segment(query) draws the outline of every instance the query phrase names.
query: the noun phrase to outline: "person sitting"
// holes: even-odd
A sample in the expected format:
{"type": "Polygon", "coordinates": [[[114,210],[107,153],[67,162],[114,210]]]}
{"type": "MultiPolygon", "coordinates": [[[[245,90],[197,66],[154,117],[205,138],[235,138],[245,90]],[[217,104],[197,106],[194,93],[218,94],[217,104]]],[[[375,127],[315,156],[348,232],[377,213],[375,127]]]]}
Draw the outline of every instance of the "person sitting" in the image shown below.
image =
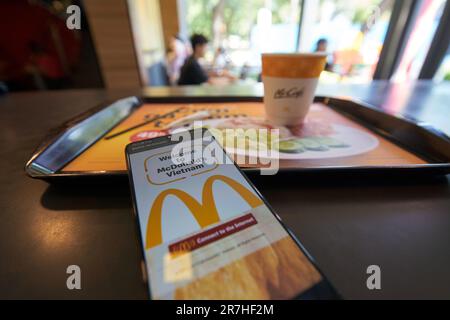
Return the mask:
{"type": "Polygon", "coordinates": [[[184,63],[190,54],[189,50],[184,42],[180,37],[175,35],[171,37],[168,50],[166,57],[167,67],[167,72],[169,79],[170,85],[177,85],[180,74],[181,69],[184,63]]]}
{"type": "MultiPolygon", "coordinates": [[[[316,46],[314,52],[321,53],[328,53],[328,40],[324,38],[321,38],[317,41],[316,46]]],[[[332,72],[333,70],[333,64],[328,61],[327,61],[325,66],[325,70],[328,71],[332,72]]]]}
{"type": "Polygon", "coordinates": [[[212,84],[220,84],[224,80],[227,82],[232,82],[236,81],[236,77],[232,75],[226,70],[220,70],[216,71],[212,70],[209,72],[205,71],[198,61],[204,57],[207,49],[208,39],[204,36],[200,34],[195,34],[191,37],[191,41],[193,53],[185,62],[181,70],[178,82],[179,85],[199,85],[208,82],[212,84]]]}
{"type": "Polygon", "coordinates": [[[198,85],[207,82],[209,77],[205,70],[203,69],[198,60],[204,57],[206,51],[208,40],[205,36],[198,34],[194,34],[190,40],[192,45],[193,53],[190,57],[187,58],[183,66],[182,66],[178,82],[179,85],[198,85]]]}

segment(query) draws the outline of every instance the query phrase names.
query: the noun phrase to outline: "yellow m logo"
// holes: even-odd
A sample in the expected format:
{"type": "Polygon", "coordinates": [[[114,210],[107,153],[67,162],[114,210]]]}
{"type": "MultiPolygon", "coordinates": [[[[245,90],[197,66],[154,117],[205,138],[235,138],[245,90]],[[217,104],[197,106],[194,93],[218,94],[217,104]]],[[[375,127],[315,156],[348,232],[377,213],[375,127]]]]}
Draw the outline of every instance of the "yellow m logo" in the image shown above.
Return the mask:
{"type": "Polygon", "coordinates": [[[213,192],[213,183],[218,180],[222,181],[233,189],[253,208],[257,207],[263,204],[262,200],[245,187],[231,178],[221,175],[215,175],[208,178],[203,186],[202,195],[202,203],[200,203],[194,198],[184,191],[177,189],[168,189],[160,193],[156,198],[151,209],[147,224],[146,243],[146,248],[149,249],[162,243],[162,233],[161,229],[162,215],[162,208],[165,198],[170,195],[175,196],[182,201],[191,212],[198,224],[203,228],[220,221],[220,218],[215,204],[213,192]]]}

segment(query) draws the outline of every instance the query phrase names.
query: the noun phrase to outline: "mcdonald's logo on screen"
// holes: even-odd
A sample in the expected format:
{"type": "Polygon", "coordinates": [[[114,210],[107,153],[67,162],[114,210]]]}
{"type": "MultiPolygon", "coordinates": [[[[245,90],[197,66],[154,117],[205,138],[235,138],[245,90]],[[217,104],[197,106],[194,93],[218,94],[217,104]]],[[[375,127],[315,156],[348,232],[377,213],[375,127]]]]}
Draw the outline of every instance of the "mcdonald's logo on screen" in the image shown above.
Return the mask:
{"type": "Polygon", "coordinates": [[[186,205],[196,221],[202,229],[213,224],[220,222],[220,218],[216,206],[213,191],[213,185],[215,181],[220,181],[225,183],[234,190],[236,194],[246,201],[251,208],[255,208],[263,204],[262,200],[251,191],[240,183],[231,178],[221,175],[213,175],[206,180],[203,186],[202,193],[202,199],[201,203],[184,191],[174,188],[165,190],[158,195],[154,201],[151,207],[147,225],[146,240],[146,249],[152,248],[158,245],[162,244],[162,212],[163,204],[167,196],[171,195],[176,197],[186,205]]]}

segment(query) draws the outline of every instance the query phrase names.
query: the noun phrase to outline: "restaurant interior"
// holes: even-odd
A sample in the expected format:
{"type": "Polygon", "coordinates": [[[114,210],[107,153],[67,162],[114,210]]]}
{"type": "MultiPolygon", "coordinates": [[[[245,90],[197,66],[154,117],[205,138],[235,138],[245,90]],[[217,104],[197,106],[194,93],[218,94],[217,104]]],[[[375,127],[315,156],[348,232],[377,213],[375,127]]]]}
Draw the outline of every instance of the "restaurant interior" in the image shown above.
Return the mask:
{"type": "Polygon", "coordinates": [[[450,0],[3,0],[0,4],[0,192],[0,299],[204,299],[208,300],[325,299],[450,299],[450,47],[450,0]],[[218,146],[214,154],[214,165],[194,162],[176,164],[174,153],[163,159],[155,145],[174,148],[173,137],[198,130],[211,133],[218,146]],[[204,176],[203,192],[193,195],[204,176]],[[234,161],[222,164],[217,154],[234,161]]]}

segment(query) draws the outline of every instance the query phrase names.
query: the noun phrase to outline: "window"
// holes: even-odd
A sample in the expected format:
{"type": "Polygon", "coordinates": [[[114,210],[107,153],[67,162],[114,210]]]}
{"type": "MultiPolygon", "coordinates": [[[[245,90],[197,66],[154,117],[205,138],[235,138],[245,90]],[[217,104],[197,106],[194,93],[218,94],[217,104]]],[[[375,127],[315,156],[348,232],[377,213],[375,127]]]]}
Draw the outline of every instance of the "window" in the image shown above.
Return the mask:
{"type": "Polygon", "coordinates": [[[449,48],[447,50],[446,55],[443,61],[436,74],[434,79],[438,81],[450,81],[450,45],[449,48]]]}
{"type": "Polygon", "coordinates": [[[200,33],[208,37],[211,41],[211,49],[206,59],[211,65],[220,51],[224,54],[230,68],[239,73],[244,66],[254,80],[259,75],[261,62],[260,56],[261,52],[295,52],[297,48],[300,13],[300,0],[184,0],[183,6],[186,13],[180,15],[185,17],[187,29],[186,37],[194,33],[200,33]]]}
{"type": "Polygon", "coordinates": [[[300,41],[300,50],[305,51],[315,51],[318,39],[326,39],[328,43],[327,50],[330,54],[329,63],[329,72],[324,74],[321,80],[328,82],[367,82],[371,81],[381,52],[392,12],[393,0],[304,0],[304,8],[300,41]]]}
{"type": "Polygon", "coordinates": [[[401,82],[415,80],[419,77],[420,72],[428,52],[442,15],[446,0],[422,0],[411,31],[407,41],[406,46],[396,71],[393,76],[392,80],[396,82],[401,82]]]}

